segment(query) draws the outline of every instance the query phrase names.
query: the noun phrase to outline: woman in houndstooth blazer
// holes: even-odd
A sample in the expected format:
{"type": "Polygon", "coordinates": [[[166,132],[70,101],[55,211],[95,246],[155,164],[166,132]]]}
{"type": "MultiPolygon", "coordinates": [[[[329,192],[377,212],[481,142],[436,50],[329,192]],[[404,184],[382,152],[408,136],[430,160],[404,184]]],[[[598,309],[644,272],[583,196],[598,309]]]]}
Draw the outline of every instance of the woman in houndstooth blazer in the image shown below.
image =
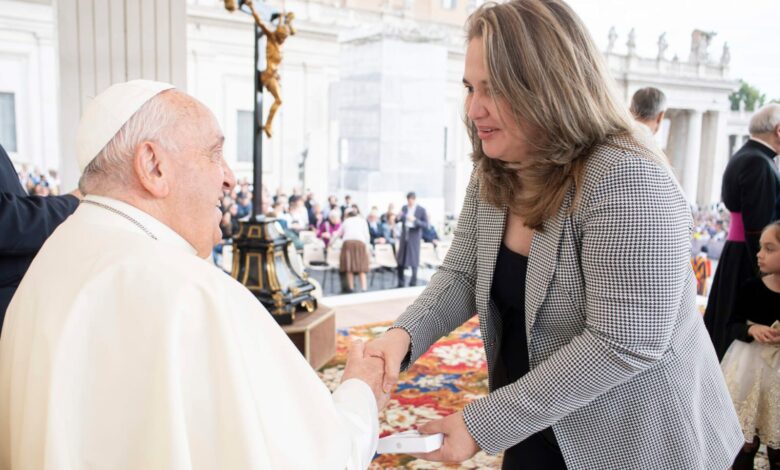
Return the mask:
{"type": "Polygon", "coordinates": [[[505,451],[504,468],[633,469],[727,469],[744,440],[715,355],[695,305],[695,282],[689,259],[691,216],[689,207],[661,152],[633,131],[631,118],[616,96],[601,57],[577,16],[562,0],[513,0],[505,3],[484,5],[469,17],[464,78],[467,114],[475,165],[449,254],[425,290],[384,336],[367,345],[367,353],[385,359],[387,391],[396,382],[399,369],[408,367],[437,340],[477,313],[485,346],[491,393],[466,405],[463,411],[420,427],[421,433],[444,432],[443,448],[423,457],[432,460],[461,461],[482,449],[490,453],[505,451]]]}

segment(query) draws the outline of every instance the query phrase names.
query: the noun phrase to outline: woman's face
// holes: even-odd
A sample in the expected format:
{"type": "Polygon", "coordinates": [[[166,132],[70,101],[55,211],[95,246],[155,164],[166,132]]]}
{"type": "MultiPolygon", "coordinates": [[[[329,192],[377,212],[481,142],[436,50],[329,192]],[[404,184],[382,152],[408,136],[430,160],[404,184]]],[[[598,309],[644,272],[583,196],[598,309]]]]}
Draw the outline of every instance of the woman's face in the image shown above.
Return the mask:
{"type": "Polygon", "coordinates": [[[488,157],[508,162],[520,162],[527,158],[529,147],[527,126],[519,124],[514,121],[509,103],[502,97],[494,95],[485,63],[484,50],[481,37],[475,37],[468,44],[465,59],[465,67],[463,81],[467,91],[466,102],[466,109],[468,118],[476,127],[483,151],[488,157]]]}

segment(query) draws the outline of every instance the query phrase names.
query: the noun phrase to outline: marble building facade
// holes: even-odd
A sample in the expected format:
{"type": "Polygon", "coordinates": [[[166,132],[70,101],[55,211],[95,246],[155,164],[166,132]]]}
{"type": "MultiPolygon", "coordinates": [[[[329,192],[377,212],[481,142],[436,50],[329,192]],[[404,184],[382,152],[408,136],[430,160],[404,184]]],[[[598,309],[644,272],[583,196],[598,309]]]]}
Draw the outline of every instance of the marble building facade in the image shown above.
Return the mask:
{"type": "MultiPolygon", "coordinates": [[[[268,3],[295,13],[297,34],[285,41],[281,75],[283,104],[274,122],[274,137],[264,143],[264,179],[270,189],[309,188],[323,200],[327,194],[350,194],[363,207],[400,204],[406,191],[417,190],[419,199],[437,218],[458,213],[470,171],[469,144],[463,123],[463,88],[461,82],[464,55],[463,22],[477,4],[472,0],[350,0],[316,1],[289,0],[268,3]]],[[[720,178],[729,156],[745,138],[749,113],[730,111],[728,96],[738,85],[729,68],[728,52],[715,54],[708,50],[706,32],[694,33],[690,58],[666,58],[664,41],[659,37],[658,57],[638,57],[633,34],[624,42],[611,34],[605,57],[627,104],[636,88],[655,86],[666,92],[669,111],[659,137],[690,200],[703,206],[719,200],[720,178]]],[[[65,30],[99,43],[102,32],[93,28],[84,33],[85,24],[64,24],[50,1],[0,0],[0,63],[13,72],[0,77],[0,92],[15,94],[17,145],[12,159],[46,168],[73,165],[66,138],[75,130],[74,116],[55,112],[69,98],[61,96],[66,73],[84,89],[84,78],[73,79],[71,59],[73,46],[56,43],[65,30]]],[[[251,144],[246,142],[251,128],[253,43],[251,18],[239,12],[229,14],[218,0],[172,0],[164,22],[153,16],[159,34],[175,32],[168,49],[157,51],[154,61],[162,65],[174,50],[187,55],[166,72],[214,111],[226,134],[226,157],[241,178],[251,175],[251,144]]],[[[122,71],[127,79],[147,76],[140,67],[122,71]]],[[[79,56],[80,63],[88,62],[89,51],[79,56]]],[[[125,0],[97,0],[115,4],[125,0]]],[[[97,75],[101,64],[93,62],[97,75]]]]}

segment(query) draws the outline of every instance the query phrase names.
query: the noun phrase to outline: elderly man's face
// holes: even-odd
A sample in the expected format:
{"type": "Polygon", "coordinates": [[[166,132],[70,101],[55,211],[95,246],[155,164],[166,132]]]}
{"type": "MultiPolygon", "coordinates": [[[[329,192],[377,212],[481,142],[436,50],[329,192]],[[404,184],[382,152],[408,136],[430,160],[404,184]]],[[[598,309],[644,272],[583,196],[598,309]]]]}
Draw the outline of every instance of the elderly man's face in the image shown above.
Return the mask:
{"type": "Polygon", "coordinates": [[[214,245],[221,240],[220,222],[222,215],[219,205],[224,190],[231,190],[235,185],[235,177],[223,158],[223,149],[224,137],[213,114],[200,103],[188,97],[190,101],[187,105],[186,115],[182,117],[178,138],[179,150],[174,156],[175,175],[172,179],[170,196],[172,215],[175,225],[174,229],[196,248],[199,256],[206,257],[210,255],[214,245]]]}

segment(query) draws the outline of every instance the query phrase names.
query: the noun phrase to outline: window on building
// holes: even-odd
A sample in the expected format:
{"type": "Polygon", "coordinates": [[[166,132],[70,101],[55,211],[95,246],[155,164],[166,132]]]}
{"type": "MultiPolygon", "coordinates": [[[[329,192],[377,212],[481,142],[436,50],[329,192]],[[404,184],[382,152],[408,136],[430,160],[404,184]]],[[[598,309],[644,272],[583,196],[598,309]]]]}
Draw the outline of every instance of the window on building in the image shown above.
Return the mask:
{"type": "Polygon", "coordinates": [[[236,135],[237,145],[237,162],[253,162],[254,132],[254,111],[237,110],[237,117],[236,135]]]}
{"type": "Polygon", "coordinates": [[[441,0],[442,9],[451,10],[455,9],[455,8],[457,4],[457,0],[441,0]]]}
{"type": "Polygon", "coordinates": [[[17,144],[15,112],[15,97],[14,93],[0,92],[0,144],[9,152],[17,152],[17,144]]]}

